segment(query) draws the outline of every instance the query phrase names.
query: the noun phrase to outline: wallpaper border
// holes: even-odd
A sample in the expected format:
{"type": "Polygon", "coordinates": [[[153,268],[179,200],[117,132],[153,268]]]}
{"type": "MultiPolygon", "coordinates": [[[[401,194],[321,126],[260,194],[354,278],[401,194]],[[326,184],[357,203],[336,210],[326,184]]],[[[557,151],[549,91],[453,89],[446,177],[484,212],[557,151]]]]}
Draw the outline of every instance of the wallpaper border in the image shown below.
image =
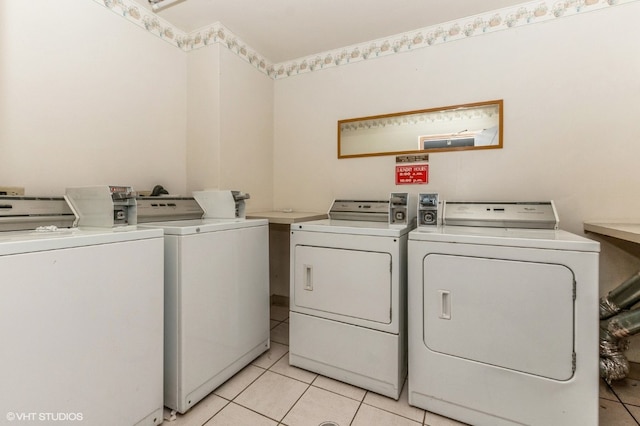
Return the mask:
{"type": "Polygon", "coordinates": [[[145,8],[141,7],[132,0],[92,0],[156,36],[186,52],[217,43],[228,49],[263,73],[274,79],[279,79],[419,49],[499,31],[576,15],[634,2],[638,0],[540,0],[525,2],[512,7],[500,9],[366,42],[319,53],[279,63],[273,63],[247,44],[219,22],[207,26],[189,33],[184,32],[145,8]]]}

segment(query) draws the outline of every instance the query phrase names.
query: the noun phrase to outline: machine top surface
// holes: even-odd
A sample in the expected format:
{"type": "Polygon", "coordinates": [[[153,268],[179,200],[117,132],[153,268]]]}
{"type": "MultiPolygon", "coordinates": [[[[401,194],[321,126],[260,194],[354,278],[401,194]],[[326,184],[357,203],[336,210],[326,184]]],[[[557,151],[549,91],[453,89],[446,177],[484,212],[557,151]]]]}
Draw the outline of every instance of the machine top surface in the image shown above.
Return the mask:
{"type": "Polygon", "coordinates": [[[124,226],[116,228],[87,228],[83,229],[77,228],[50,228],[14,231],[0,233],[0,256],[80,247],[128,242],[163,237],[162,229],[144,229],[133,226],[124,226]]]}
{"type": "Polygon", "coordinates": [[[201,234],[212,232],[224,231],[261,226],[268,227],[268,219],[263,219],[228,218],[230,219],[204,219],[182,220],[174,220],[158,222],[145,223],[137,226],[140,228],[155,228],[162,229],[165,235],[175,235],[179,236],[201,234]]]}
{"type": "Polygon", "coordinates": [[[362,235],[392,237],[399,237],[408,233],[414,228],[407,226],[391,225],[386,222],[376,221],[363,221],[351,220],[329,219],[316,220],[291,224],[291,230],[294,231],[298,230],[303,231],[339,234],[362,235]]]}
{"type": "Polygon", "coordinates": [[[295,230],[341,234],[366,235],[393,237],[398,237],[406,234],[415,227],[415,220],[410,224],[389,224],[390,200],[342,200],[338,199],[334,201],[328,213],[328,219],[308,221],[292,224],[291,231],[295,230]]]}
{"type": "Polygon", "coordinates": [[[445,202],[443,206],[443,224],[436,227],[421,227],[410,233],[409,239],[415,241],[459,243],[493,246],[520,247],[595,252],[600,252],[600,244],[596,241],[562,230],[558,230],[558,218],[553,202],[445,202]]]}

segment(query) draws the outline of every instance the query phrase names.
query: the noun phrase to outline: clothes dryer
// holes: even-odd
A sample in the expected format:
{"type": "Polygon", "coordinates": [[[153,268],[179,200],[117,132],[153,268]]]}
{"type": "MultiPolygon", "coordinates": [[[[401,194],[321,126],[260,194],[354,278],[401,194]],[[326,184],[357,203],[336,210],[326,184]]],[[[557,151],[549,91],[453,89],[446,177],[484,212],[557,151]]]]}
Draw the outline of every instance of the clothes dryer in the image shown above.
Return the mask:
{"type": "Polygon", "coordinates": [[[0,269],[3,275],[0,290],[0,337],[2,341],[0,375],[0,404],[7,421],[71,424],[112,425],[157,425],[163,422],[162,384],[163,304],[162,274],[163,256],[163,238],[161,230],[119,229],[85,229],[69,228],[75,219],[64,198],[2,197],[0,201],[2,229],[7,232],[0,232],[0,269]]]}
{"type": "Polygon", "coordinates": [[[329,219],[291,224],[290,324],[289,357],[290,364],[397,399],[406,376],[406,245],[409,232],[414,225],[414,220],[406,221],[410,215],[400,214],[404,211],[398,207],[395,224],[389,224],[390,201],[335,200],[329,212],[329,219]]]}
{"type": "Polygon", "coordinates": [[[558,229],[557,215],[552,202],[530,203],[478,203],[444,202],[443,225],[438,227],[420,227],[410,233],[408,245],[409,302],[409,404],[474,425],[598,425],[598,272],[599,243],[558,229]]]}
{"type": "MultiPolygon", "coordinates": [[[[193,197],[137,197],[138,227],[164,230],[165,250],[164,285],[165,290],[164,395],[164,405],[180,413],[184,413],[269,348],[269,306],[268,221],[264,219],[245,219],[241,217],[218,218],[202,218],[206,209],[197,203],[193,197]]],[[[214,196],[216,208],[220,208],[220,197],[214,196]]],[[[230,206],[232,212],[241,210],[230,206]]]]}

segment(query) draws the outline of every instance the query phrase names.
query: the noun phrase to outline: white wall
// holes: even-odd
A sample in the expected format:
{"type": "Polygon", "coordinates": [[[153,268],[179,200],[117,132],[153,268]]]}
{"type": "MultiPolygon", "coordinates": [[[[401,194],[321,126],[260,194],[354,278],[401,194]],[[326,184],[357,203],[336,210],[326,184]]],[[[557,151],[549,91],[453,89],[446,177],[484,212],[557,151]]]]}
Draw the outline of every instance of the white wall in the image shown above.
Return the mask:
{"type": "Polygon", "coordinates": [[[0,4],[0,186],[25,186],[27,195],[62,195],[66,187],[99,184],[133,185],[136,190],[150,189],[160,183],[173,192],[181,193],[186,188],[186,54],[178,49],[128,22],[96,2],[71,0],[2,0],[0,4]]]}
{"type": "Polygon", "coordinates": [[[221,55],[221,79],[222,83],[220,92],[221,102],[221,144],[220,189],[234,189],[249,193],[251,197],[246,206],[248,212],[271,210],[273,201],[273,107],[274,88],[273,81],[231,52],[223,48],[221,55]]]}
{"type": "MultiPolygon", "coordinates": [[[[640,149],[637,139],[640,129],[638,98],[640,94],[640,56],[635,54],[640,33],[636,17],[640,15],[640,2],[605,10],[448,43],[406,53],[275,81],[275,146],[274,207],[325,212],[335,197],[386,198],[391,191],[439,192],[444,200],[555,200],[563,229],[582,234],[582,221],[593,219],[640,219],[640,173],[636,172],[640,149]],[[396,187],[394,183],[395,157],[377,157],[338,160],[336,152],[336,122],[342,119],[487,100],[504,99],[504,150],[439,153],[430,155],[430,184],[396,187]]],[[[601,261],[601,292],[605,293],[640,268],[639,259],[620,249],[617,241],[600,239],[603,243],[601,261]]],[[[636,337],[630,358],[640,361],[640,343],[636,337]]]]}
{"type": "Polygon", "coordinates": [[[188,69],[187,88],[187,103],[188,107],[187,116],[187,191],[190,195],[192,191],[219,187],[220,175],[220,46],[216,44],[190,52],[187,57],[188,69]]]}
{"type": "Polygon", "coordinates": [[[216,44],[190,52],[188,56],[189,71],[188,88],[188,191],[212,188],[238,190],[249,193],[251,197],[246,206],[248,212],[271,210],[273,193],[273,81],[234,54],[216,44]]]}

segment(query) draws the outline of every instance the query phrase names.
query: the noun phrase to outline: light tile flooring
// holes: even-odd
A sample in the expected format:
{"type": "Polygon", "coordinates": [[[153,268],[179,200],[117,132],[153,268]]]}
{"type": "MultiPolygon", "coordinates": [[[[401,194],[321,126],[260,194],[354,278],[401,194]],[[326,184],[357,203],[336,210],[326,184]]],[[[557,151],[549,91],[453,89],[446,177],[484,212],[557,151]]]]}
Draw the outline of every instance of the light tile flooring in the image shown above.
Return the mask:
{"type": "MultiPolygon", "coordinates": [[[[289,324],[287,307],[271,306],[271,349],[242,370],[185,414],[172,417],[169,410],[165,408],[165,426],[273,426],[277,425],[298,426],[318,426],[326,422],[343,426],[453,426],[461,423],[408,405],[406,384],[398,401],[288,365],[289,324]]],[[[600,388],[600,426],[640,426],[640,365],[635,364],[630,378],[609,386],[602,380],[600,388]]]]}

